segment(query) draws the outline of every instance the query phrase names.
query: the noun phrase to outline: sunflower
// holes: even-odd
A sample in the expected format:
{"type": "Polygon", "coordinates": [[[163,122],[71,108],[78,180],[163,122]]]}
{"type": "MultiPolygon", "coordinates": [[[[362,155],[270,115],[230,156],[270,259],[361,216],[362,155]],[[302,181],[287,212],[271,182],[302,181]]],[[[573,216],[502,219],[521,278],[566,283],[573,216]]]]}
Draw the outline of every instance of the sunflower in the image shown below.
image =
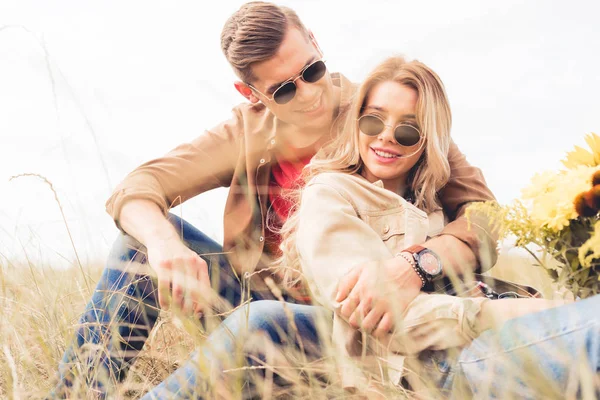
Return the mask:
{"type": "Polygon", "coordinates": [[[557,172],[547,171],[537,174],[533,177],[529,186],[522,191],[522,198],[529,209],[532,221],[555,232],[559,232],[570,224],[571,220],[576,219],[578,215],[573,201],[577,195],[589,189],[591,185],[593,175],[597,167],[579,165],[571,169],[557,172]]]}
{"type": "Polygon", "coordinates": [[[564,166],[570,169],[575,168],[578,166],[589,166],[591,167],[600,165],[600,137],[594,133],[590,133],[584,138],[590,149],[590,150],[585,149],[576,145],[574,150],[567,153],[566,158],[562,162],[564,166]]]}

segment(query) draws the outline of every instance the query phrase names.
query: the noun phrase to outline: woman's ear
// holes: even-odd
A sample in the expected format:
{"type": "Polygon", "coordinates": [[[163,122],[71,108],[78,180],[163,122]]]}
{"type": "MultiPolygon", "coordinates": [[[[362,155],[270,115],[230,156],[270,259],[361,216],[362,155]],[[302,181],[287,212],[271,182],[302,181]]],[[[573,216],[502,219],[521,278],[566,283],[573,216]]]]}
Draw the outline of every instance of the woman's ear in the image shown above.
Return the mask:
{"type": "Polygon", "coordinates": [[[246,84],[241,81],[235,81],[234,85],[237,91],[245,98],[249,101],[254,104],[258,102],[259,98],[255,96],[255,95],[251,88],[246,84]]]}

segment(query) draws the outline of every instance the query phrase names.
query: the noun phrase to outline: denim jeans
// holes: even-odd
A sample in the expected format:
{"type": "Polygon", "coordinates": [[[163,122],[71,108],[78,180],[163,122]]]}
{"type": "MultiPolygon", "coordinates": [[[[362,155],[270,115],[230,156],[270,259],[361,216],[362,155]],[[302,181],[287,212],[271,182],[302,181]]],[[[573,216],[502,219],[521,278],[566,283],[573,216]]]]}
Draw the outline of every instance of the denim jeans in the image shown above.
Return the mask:
{"type": "MultiPolygon", "coordinates": [[[[289,393],[294,382],[298,382],[302,377],[297,376],[300,369],[298,364],[291,364],[291,368],[281,373],[281,365],[291,358],[307,364],[319,359],[322,354],[320,321],[331,321],[331,314],[323,308],[309,305],[286,303],[275,300],[263,300],[252,302],[239,308],[224,320],[187,362],[156,387],[142,397],[143,400],[158,399],[204,399],[221,398],[216,390],[224,387],[226,398],[255,399],[264,398],[264,390],[277,399],[277,389],[289,393]],[[269,365],[278,370],[272,377],[268,388],[261,388],[260,383],[266,381],[265,376],[269,371],[269,365]]],[[[326,379],[314,373],[311,378],[326,379]]]]}
{"type": "MultiPolygon", "coordinates": [[[[68,397],[74,383],[85,386],[85,392],[94,391],[101,397],[110,396],[116,384],[124,379],[129,368],[144,345],[159,316],[160,310],[158,302],[156,281],[147,274],[136,271],[135,264],[146,264],[145,248],[136,240],[130,236],[121,234],[115,242],[107,260],[107,264],[98,282],[91,299],[80,318],[73,342],[67,349],[59,366],[59,382],[49,397],[54,398],[68,397]]],[[[268,294],[255,292],[243,286],[225,257],[221,246],[185,221],[171,214],[168,218],[175,227],[188,247],[200,255],[208,264],[212,287],[232,305],[236,306],[249,299],[255,300],[268,299],[268,294]]]]}
{"type": "MultiPolygon", "coordinates": [[[[600,369],[600,295],[585,300],[511,320],[496,331],[487,331],[459,352],[457,360],[449,362],[445,357],[448,353],[443,351],[426,352],[428,358],[420,357],[423,361],[445,373],[443,380],[434,383],[440,391],[437,396],[458,398],[505,399],[510,398],[521,399],[581,397],[581,382],[595,382],[597,388],[600,369]]],[[[203,384],[210,376],[197,365],[210,364],[217,372],[222,371],[224,359],[215,357],[217,349],[223,354],[236,354],[236,341],[251,331],[264,333],[278,346],[290,331],[289,315],[293,315],[298,334],[293,345],[298,346],[298,335],[306,343],[310,343],[310,355],[313,360],[322,354],[316,321],[323,316],[327,319],[327,313],[322,307],[284,303],[266,300],[253,302],[235,312],[226,319],[218,330],[211,334],[205,346],[194,354],[192,358],[156,388],[145,395],[142,399],[203,399],[207,390],[203,384]]],[[[241,351],[249,365],[261,355],[261,351],[241,351]]]]}
{"type": "Polygon", "coordinates": [[[461,352],[457,362],[444,385],[445,388],[453,387],[456,393],[466,390],[473,398],[556,399],[581,397],[588,389],[588,398],[600,398],[600,294],[587,299],[510,320],[499,329],[486,331],[461,352]]]}

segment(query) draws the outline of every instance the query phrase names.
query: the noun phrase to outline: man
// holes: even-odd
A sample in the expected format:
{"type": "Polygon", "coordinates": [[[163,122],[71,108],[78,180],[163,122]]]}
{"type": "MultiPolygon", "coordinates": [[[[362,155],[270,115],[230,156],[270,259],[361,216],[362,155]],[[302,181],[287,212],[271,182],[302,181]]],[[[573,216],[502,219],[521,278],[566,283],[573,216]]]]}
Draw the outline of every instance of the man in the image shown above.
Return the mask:
{"type": "MultiPolygon", "coordinates": [[[[107,210],[123,233],[116,241],[92,299],[81,319],[75,343],[67,351],[60,368],[62,391],[81,378],[103,393],[110,389],[106,383],[122,380],[135,357],[142,348],[156,321],[160,310],[170,308],[185,315],[207,316],[215,310],[224,311],[247,300],[274,298],[265,276],[279,282],[279,275],[268,267],[278,255],[278,228],[285,221],[290,205],[281,192],[294,187],[302,169],[321,146],[335,135],[335,121],[344,105],[348,103],[355,87],[342,75],[328,72],[316,40],[291,9],[264,2],[252,2],[244,5],[226,21],[221,37],[222,50],[239,78],[234,84],[236,90],[249,101],[234,108],[232,118],[205,132],[190,143],[179,146],[164,156],[146,163],[131,172],[117,187],[107,203],[107,210]],[[168,213],[169,208],[216,187],[230,187],[224,214],[224,238],[222,247],[179,218],[168,213]]],[[[494,238],[481,226],[468,227],[464,212],[467,203],[494,199],[479,170],[471,166],[453,143],[449,155],[451,178],[439,198],[452,221],[439,236],[424,245],[440,257],[444,270],[460,272],[490,267],[496,259],[494,238]],[[468,259],[456,260],[451,256],[457,248],[467,249],[468,259]]],[[[398,275],[402,277],[399,289],[405,291],[409,300],[421,290],[421,280],[407,259],[399,268],[398,275]]],[[[283,291],[285,301],[301,303],[310,301],[302,286],[283,291]]]]}

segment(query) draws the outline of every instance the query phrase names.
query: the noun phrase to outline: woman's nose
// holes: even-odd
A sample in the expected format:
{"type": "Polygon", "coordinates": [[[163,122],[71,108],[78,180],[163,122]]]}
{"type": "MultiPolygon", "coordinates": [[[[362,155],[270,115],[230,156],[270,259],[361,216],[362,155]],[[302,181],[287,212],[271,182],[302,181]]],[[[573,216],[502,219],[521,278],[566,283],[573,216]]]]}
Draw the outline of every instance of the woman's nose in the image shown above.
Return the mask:
{"type": "Polygon", "coordinates": [[[394,127],[392,126],[385,125],[383,131],[378,135],[378,139],[384,141],[395,143],[394,131],[394,127]]]}

